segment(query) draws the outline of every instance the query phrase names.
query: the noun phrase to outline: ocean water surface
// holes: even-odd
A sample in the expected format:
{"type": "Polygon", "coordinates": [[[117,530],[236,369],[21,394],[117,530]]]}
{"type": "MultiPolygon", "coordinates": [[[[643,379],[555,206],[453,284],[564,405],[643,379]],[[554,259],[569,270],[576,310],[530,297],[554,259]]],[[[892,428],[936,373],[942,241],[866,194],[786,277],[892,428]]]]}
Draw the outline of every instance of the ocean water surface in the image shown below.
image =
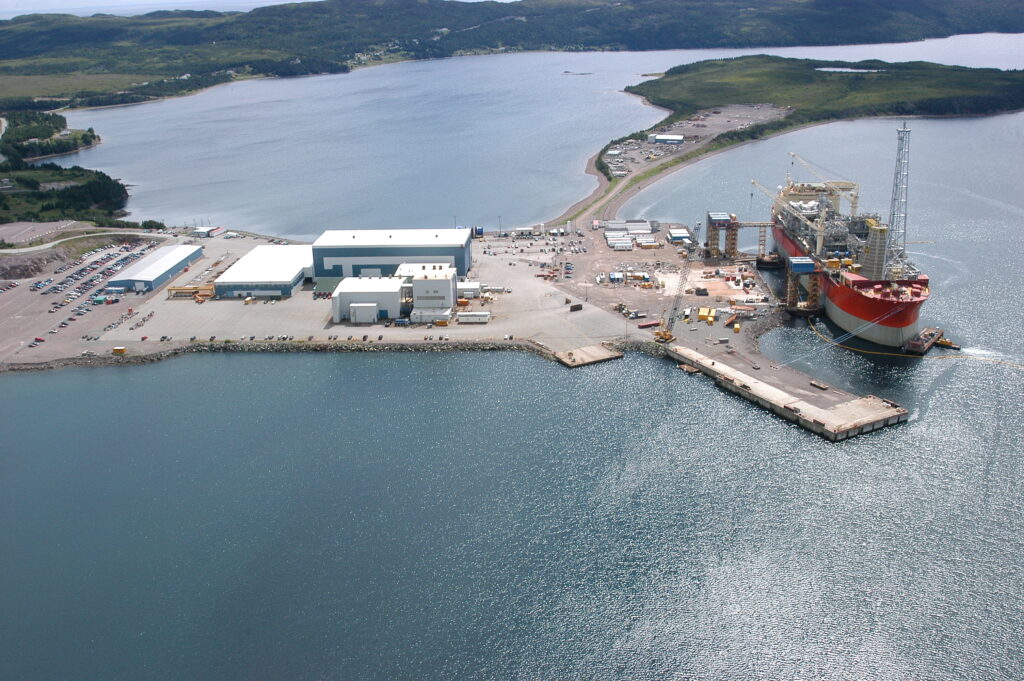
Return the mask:
{"type": "Polygon", "coordinates": [[[932,361],[908,367],[849,366],[864,383],[884,384],[888,395],[916,405],[911,424],[839,445],[830,444],[675,369],[669,362],[637,356],[579,371],[566,371],[528,354],[196,356],[138,367],[3,377],[4,388],[19,399],[7,408],[0,517],[0,677],[15,679],[518,679],[615,678],[1016,679],[1023,673],[1021,457],[1021,385],[995,364],[932,361]],[[37,414],[51,414],[51,427],[39,429],[37,414]]]}

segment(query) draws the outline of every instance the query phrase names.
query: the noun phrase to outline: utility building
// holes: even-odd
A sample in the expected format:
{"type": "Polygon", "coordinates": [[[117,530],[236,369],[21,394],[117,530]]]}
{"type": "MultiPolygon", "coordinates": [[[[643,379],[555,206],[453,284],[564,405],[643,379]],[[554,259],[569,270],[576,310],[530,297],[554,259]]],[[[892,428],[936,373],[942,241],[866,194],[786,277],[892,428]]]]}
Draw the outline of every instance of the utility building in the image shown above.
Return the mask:
{"type": "Polygon", "coordinates": [[[449,319],[457,300],[457,273],[454,267],[442,264],[432,264],[414,265],[406,264],[401,270],[408,275],[411,271],[412,312],[409,319],[414,322],[431,322],[449,319]]]}
{"type": "Polygon", "coordinates": [[[405,281],[398,277],[348,277],[340,281],[332,295],[332,318],[335,324],[346,320],[356,323],[373,323],[379,319],[398,318],[402,307],[402,292],[405,281]]]}
{"type": "Polygon", "coordinates": [[[115,274],[107,283],[107,287],[119,287],[129,291],[152,291],[169,281],[202,256],[203,250],[202,246],[192,245],[173,245],[159,248],[119,273],[115,274]]]}
{"type": "Polygon", "coordinates": [[[312,277],[312,247],[308,245],[259,245],[246,254],[214,281],[215,293],[218,298],[235,297],[290,297],[300,288],[304,281],[312,277]]]}
{"type": "Polygon", "coordinates": [[[313,244],[314,275],[317,279],[327,277],[377,277],[393,275],[401,263],[443,263],[454,267],[460,276],[465,276],[472,266],[471,245],[472,230],[467,228],[443,229],[351,230],[332,230],[324,232],[313,244]]]}
{"type": "Polygon", "coordinates": [[[224,232],[224,228],[217,226],[203,226],[199,227],[195,227],[192,232],[192,237],[205,238],[210,238],[218,235],[224,232]]]}

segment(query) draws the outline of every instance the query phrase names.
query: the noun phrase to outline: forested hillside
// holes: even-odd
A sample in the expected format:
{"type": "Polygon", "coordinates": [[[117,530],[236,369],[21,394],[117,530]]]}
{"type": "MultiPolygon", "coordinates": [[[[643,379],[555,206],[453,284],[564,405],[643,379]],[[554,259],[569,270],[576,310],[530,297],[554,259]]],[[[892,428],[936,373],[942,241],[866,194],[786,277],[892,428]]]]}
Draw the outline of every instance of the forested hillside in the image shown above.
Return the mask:
{"type": "Polygon", "coordinates": [[[244,75],[291,75],[345,71],[353,66],[396,59],[441,57],[468,52],[503,50],[646,50],[671,48],[809,45],[903,41],[983,31],[1024,31],[1024,16],[1018,0],[904,0],[896,4],[882,0],[744,0],[524,0],[508,3],[437,0],[327,0],[265,7],[242,13],[163,11],[134,17],[49,15],[28,15],[0,22],[0,94],[8,108],[29,107],[27,96],[73,97],[83,104],[140,101],[164,94],[176,94],[244,75]],[[88,88],[78,87],[68,74],[78,74],[88,88]]]}

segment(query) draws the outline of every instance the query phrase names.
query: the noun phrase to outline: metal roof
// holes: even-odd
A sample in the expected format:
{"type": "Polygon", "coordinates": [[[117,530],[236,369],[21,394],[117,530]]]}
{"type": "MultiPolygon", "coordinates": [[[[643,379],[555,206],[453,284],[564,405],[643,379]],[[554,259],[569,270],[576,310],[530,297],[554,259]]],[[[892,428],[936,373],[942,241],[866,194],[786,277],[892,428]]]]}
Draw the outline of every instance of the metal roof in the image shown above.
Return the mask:
{"type": "Polygon", "coordinates": [[[340,281],[334,291],[334,295],[345,293],[361,292],[366,293],[393,293],[400,292],[404,282],[403,278],[395,277],[346,277],[340,281]]]}
{"type": "Polygon", "coordinates": [[[193,245],[173,245],[159,248],[132,265],[111,277],[111,281],[135,280],[146,281],[153,281],[184,260],[197,253],[201,254],[203,246],[193,245]]]}
{"type": "Polygon", "coordinates": [[[292,282],[301,270],[313,267],[312,245],[259,245],[243,256],[215,280],[215,284],[287,283],[292,282]]]}
{"type": "Polygon", "coordinates": [[[353,230],[329,230],[322,233],[312,244],[316,247],[386,247],[390,246],[401,247],[461,247],[466,245],[471,237],[471,228],[449,228],[447,229],[402,229],[380,230],[375,229],[353,230]]]}

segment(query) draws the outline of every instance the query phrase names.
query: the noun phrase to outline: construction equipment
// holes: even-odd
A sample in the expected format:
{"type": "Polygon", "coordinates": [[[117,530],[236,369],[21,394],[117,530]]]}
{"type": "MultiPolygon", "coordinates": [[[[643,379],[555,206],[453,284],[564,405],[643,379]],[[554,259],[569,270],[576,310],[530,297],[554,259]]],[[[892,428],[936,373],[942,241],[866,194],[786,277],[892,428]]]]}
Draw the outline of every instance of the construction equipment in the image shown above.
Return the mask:
{"type": "Polygon", "coordinates": [[[675,340],[673,332],[673,328],[679,315],[680,305],[685,289],[689,271],[689,260],[686,260],[680,268],[678,281],[677,282],[670,309],[666,317],[663,317],[661,328],[655,332],[655,337],[656,341],[664,343],[671,342],[675,340]]]}
{"type": "Polygon", "coordinates": [[[824,238],[824,226],[822,220],[825,211],[820,212],[818,220],[814,222],[811,221],[795,208],[788,202],[773,194],[765,187],[755,180],[751,180],[751,184],[772,200],[774,210],[780,210],[785,211],[805,225],[811,233],[815,235],[816,242],[814,252],[816,255],[820,255],[822,249],[824,238]]]}
{"type": "MultiPolygon", "coordinates": [[[[790,157],[801,163],[804,167],[821,180],[824,184],[833,189],[837,195],[845,195],[850,203],[850,215],[854,217],[857,213],[860,187],[859,182],[831,180],[816,169],[812,163],[793,152],[789,152],[790,157]]],[[[833,205],[834,210],[839,211],[839,205],[833,205]]]]}

